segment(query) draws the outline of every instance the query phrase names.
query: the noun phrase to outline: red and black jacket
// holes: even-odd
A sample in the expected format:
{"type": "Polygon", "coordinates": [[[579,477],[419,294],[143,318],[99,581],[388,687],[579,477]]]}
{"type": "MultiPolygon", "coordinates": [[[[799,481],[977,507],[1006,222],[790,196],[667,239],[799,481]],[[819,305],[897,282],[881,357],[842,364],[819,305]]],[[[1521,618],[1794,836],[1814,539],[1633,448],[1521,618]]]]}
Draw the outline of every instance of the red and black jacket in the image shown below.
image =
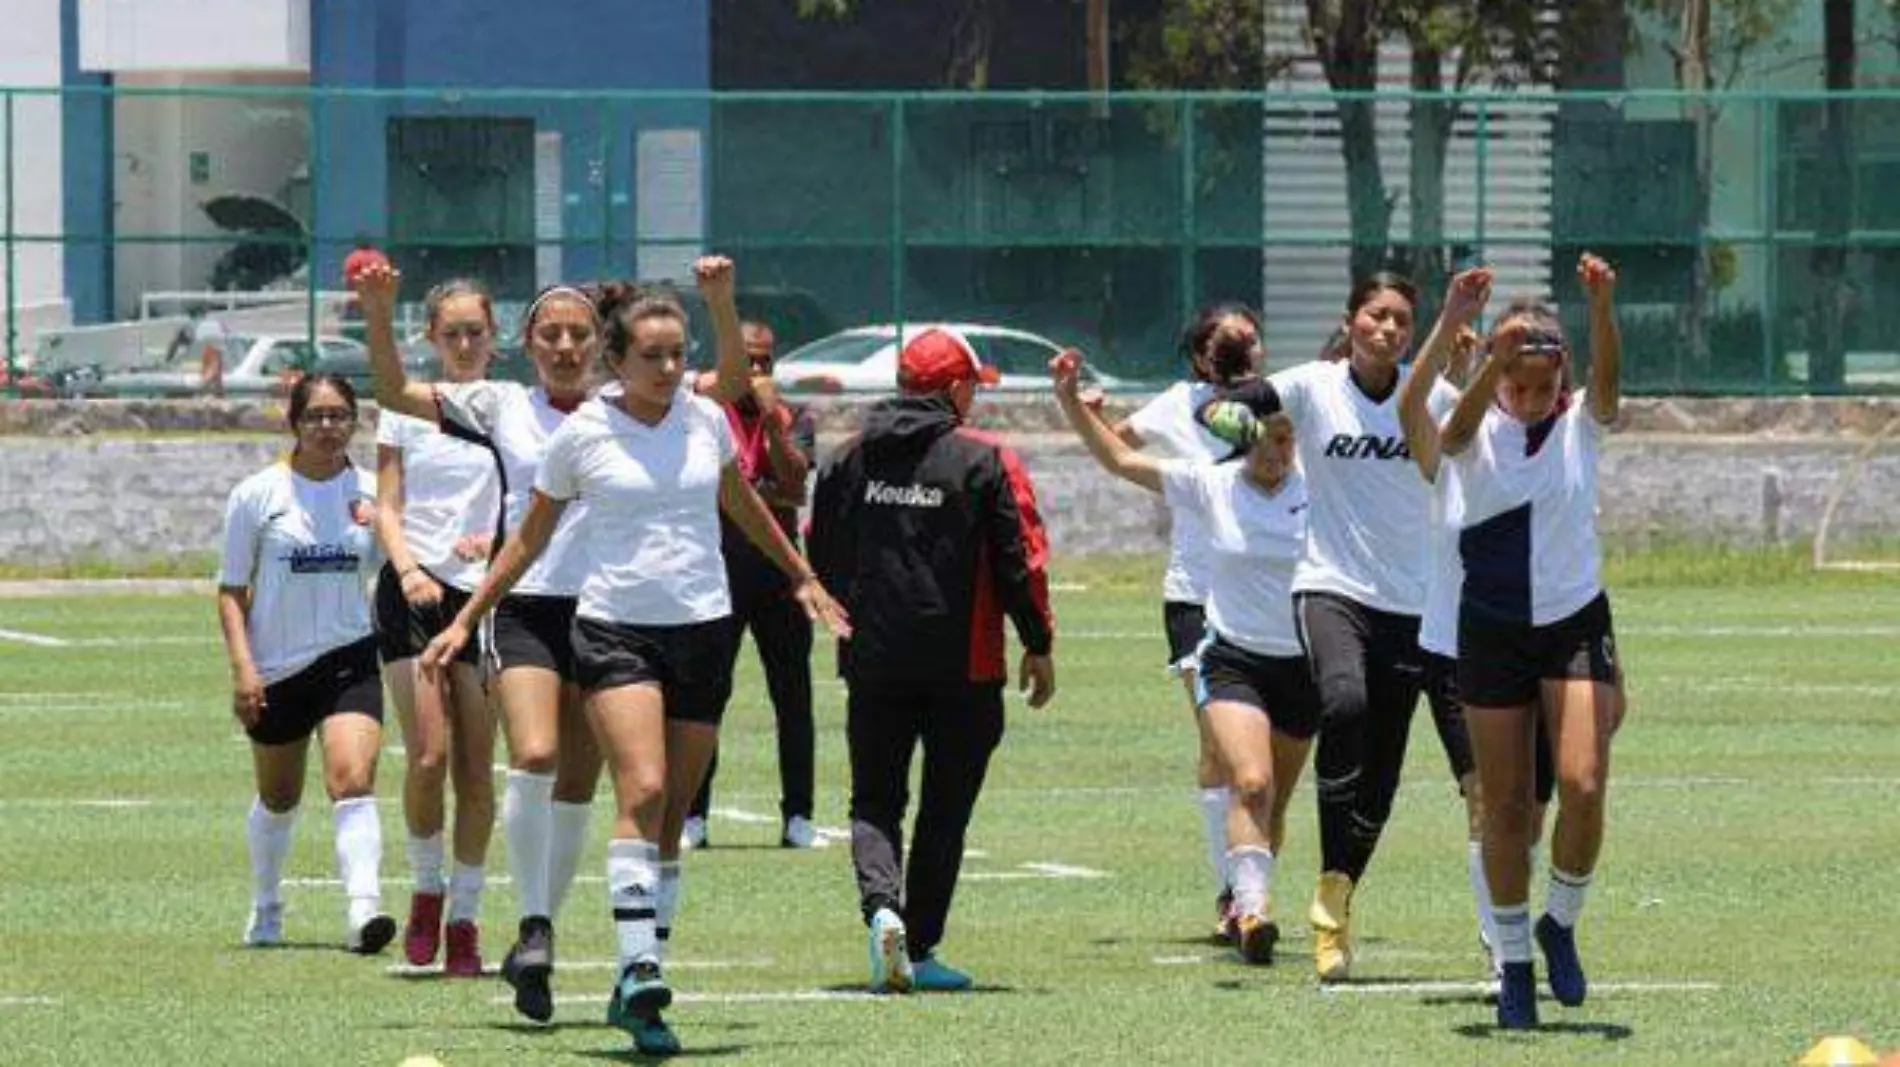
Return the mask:
{"type": "Polygon", "coordinates": [[[994,437],[964,426],[945,397],[905,397],[876,403],[866,411],[861,432],[834,453],[820,473],[813,499],[809,556],[825,587],[840,599],[852,617],[853,637],[840,643],[839,672],[848,679],[912,682],[1001,683],[1007,679],[1003,618],[1008,615],[1026,652],[1048,655],[1054,638],[1046,571],[1048,543],[1030,480],[1017,457],[994,437]]]}

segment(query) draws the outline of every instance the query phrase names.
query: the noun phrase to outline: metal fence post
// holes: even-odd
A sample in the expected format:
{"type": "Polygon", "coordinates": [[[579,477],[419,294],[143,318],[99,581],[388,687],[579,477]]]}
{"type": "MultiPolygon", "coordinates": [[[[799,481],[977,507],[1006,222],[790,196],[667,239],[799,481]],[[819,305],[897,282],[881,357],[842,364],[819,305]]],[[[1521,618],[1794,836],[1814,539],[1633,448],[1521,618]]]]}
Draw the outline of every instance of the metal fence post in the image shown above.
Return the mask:
{"type": "Polygon", "coordinates": [[[1194,96],[1184,94],[1181,99],[1181,123],[1179,176],[1181,183],[1179,217],[1178,285],[1179,289],[1177,321],[1186,322],[1197,305],[1196,232],[1196,189],[1197,115],[1194,96]]]}
{"type": "Polygon", "coordinates": [[[319,274],[321,247],[321,222],[323,195],[326,183],[324,177],[328,172],[323,130],[327,114],[327,90],[313,87],[309,101],[309,144],[307,152],[311,177],[310,215],[306,237],[306,334],[313,351],[317,351],[319,274]]]}
{"type": "Polygon", "coordinates": [[[1486,250],[1488,198],[1487,194],[1490,139],[1490,100],[1488,96],[1480,96],[1477,102],[1476,131],[1476,166],[1474,255],[1481,261],[1489,261],[1489,256],[1486,250]]]}
{"type": "Polygon", "coordinates": [[[9,90],[0,90],[6,135],[4,150],[4,189],[0,192],[5,202],[4,234],[5,260],[6,348],[5,356],[8,379],[6,396],[19,396],[18,307],[15,172],[15,94],[9,90]]]}
{"type": "Polygon", "coordinates": [[[1779,247],[1777,242],[1779,201],[1778,120],[1779,103],[1764,95],[1758,95],[1754,97],[1758,113],[1757,183],[1762,217],[1760,231],[1764,236],[1763,252],[1764,256],[1761,316],[1762,326],[1762,388],[1765,393],[1775,392],[1775,363],[1779,329],[1779,247]]]}
{"type": "Polygon", "coordinates": [[[895,331],[894,340],[900,350],[903,342],[905,286],[904,253],[904,211],[903,166],[906,136],[906,104],[903,96],[892,97],[889,120],[890,136],[891,203],[889,224],[890,232],[890,288],[892,315],[895,331]]]}

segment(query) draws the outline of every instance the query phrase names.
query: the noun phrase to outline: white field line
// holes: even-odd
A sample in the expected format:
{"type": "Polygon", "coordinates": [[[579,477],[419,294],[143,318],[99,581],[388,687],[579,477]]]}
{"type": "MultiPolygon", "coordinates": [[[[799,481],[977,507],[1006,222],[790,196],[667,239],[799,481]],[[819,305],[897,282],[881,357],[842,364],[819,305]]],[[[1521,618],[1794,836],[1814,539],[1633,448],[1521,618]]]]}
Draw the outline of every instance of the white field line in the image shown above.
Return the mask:
{"type": "Polygon", "coordinates": [[[143,596],[210,595],[216,590],[216,582],[204,579],[51,579],[0,582],[0,600],[57,598],[62,599],[84,596],[143,596]]]}
{"type": "Polygon", "coordinates": [[[1707,678],[1661,675],[1648,678],[1638,675],[1633,681],[1638,692],[1651,685],[1697,691],[1757,694],[1766,697],[1791,695],[1890,697],[1900,693],[1900,684],[1856,683],[1814,683],[1746,676],[1707,678]]]}
{"type": "Polygon", "coordinates": [[[25,715],[136,711],[174,711],[185,710],[191,706],[187,701],[172,699],[150,700],[128,699],[129,694],[115,697],[104,697],[96,700],[34,703],[0,701],[0,715],[17,714],[25,715]]]}
{"type": "MultiPolygon", "coordinates": [[[[1319,987],[1325,994],[1337,996],[1365,996],[1429,994],[1460,995],[1485,995],[1495,991],[1495,983],[1483,981],[1422,981],[1414,982],[1354,984],[1350,983],[1325,984],[1319,987]]],[[[1703,993],[1720,991],[1720,983],[1701,981],[1620,981],[1601,982],[1593,980],[1590,984],[1591,994],[1703,993]]]]}
{"type": "MultiPolygon", "coordinates": [[[[1650,776],[1613,776],[1609,784],[1611,789],[1682,789],[1728,787],[1807,791],[1824,786],[1884,788],[1900,787],[1900,776],[1867,775],[1764,777],[1724,775],[1650,776]]],[[[985,795],[1080,800],[1111,797],[1191,796],[1178,785],[1156,785],[1152,786],[1006,787],[985,788],[985,795]]],[[[1449,791],[1454,787],[1448,778],[1434,774],[1412,775],[1400,785],[1403,790],[1449,791]]],[[[1302,781],[1297,788],[1300,793],[1311,792],[1310,781],[1302,781]]]]}
{"type": "MultiPolygon", "coordinates": [[[[757,991],[712,993],[675,992],[674,1003],[703,1004],[838,1002],[863,1003],[898,1003],[909,998],[842,990],[794,990],[790,991],[757,991]]],[[[606,993],[598,994],[564,994],[553,997],[555,1004],[598,1005],[606,1001],[606,993]]],[[[506,1005],[514,1003],[511,995],[491,998],[491,1004],[506,1005]]]]}
{"type": "MultiPolygon", "coordinates": [[[[343,884],[341,878],[315,876],[311,877],[286,877],[279,884],[284,888],[313,889],[341,889],[343,884]]],[[[411,883],[407,876],[389,875],[380,879],[381,886],[404,886],[411,883]]],[[[606,878],[600,875],[577,875],[574,879],[574,884],[605,884],[606,878]]],[[[484,883],[484,887],[513,885],[509,875],[489,876],[484,883]]]]}
{"type": "MultiPolygon", "coordinates": [[[[731,807],[714,807],[709,812],[710,816],[749,825],[776,825],[782,820],[776,815],[769,815],[731,807]]],[[[851,836],[848,829],[826,826],[814,826],[815,836],[825,843],[836,842],[848,842],[851,836]]]]}
{"type": "MultiPolygon", "coordinates": [[[[1800,625],[1753,624],[1690,626],[1655,624],[1616,627],[1619,636],[1714,638],[1751,637],[1824,638],[1867,638],[1900,636],[1900,626],[1870,624],[1857,626],[1829,625],[1804,626],[1800,625]]],[[[1064,631],[1059,635],[1062,639],[1106,642],[1159,640],[1162,636],[1158,626],[1152,629],[1130,630],[1088,630],[1064,631]]]]}
{"type": "Polygon", "coordinates": [[[151,799],[133,798],[61,799],[10,799],[0,798],[0,807],[37,808],[48,808],[53,809],[66,808],[115,810],[148,808],[156,803],[151,799]]]}
{"type": "MultiPolygon", "coordinates": [[[[666,961],[667,970],[764,970],[775,966],[772,959],[737,960],[710,960],[679,959],[666,961]]],[[[621,965],[616,960],[587,960],[579,961],[557,960],[556,967],[557,972],[584,971],[617,972],[621,965]]],[[[387,966],[384,973],[400,976],[442,975],[442,965],[413,966],[404,962],[387,966]]],[[[482,974],[487,975],[499,974],[500,966],[498,962],[484,964],[482,974]]]]}
{"type": "Polygon", "coordinates": [[[0,995],[0,1008],[27,1007],[57,1007],[61,1002],[56,998],[44,996],[18,995],[0,995]]]}
{"type": "Polygon", "coordinates": [[[0,640],[8,641],[43,648],[60,648],[67,647],[72,643],[66,639],[16,630],[0,628],[0,640]]]}

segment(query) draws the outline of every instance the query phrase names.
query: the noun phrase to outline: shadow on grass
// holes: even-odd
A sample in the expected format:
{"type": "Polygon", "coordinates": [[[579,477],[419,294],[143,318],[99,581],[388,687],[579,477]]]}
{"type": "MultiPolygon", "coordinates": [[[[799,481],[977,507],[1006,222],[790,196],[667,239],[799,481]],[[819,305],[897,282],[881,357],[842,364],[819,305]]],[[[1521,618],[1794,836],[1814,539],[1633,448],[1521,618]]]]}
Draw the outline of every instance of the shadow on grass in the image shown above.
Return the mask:
{"type": "Polygon", "coordinates": [[[595,1049],[579,1050],[568,1054],[581,1058],[617,1063],[655,1064],[700,1058],[721,1058],[744,1054],[755,1046],[734,1044],[697,1046],[689,1043],[683,1046],[680,1052],[667,1056],[641,1054],[631,1049],[618,1050],[595,1049]]]}
{"type": "Polygon", "coordinates": [[[1012,994],[1037,995],[1048,995],[1050,990],[1043,988],[1022,989],[1014,986],[978,981],[972,988],[958,992],[938,991],[916,991],[909,994],[870,994],[862,982],[839,983],[818,987],[822,992],[840,994],[862,994],[862,999],[899,1002],[920,998],[929,999],[952,998],[977,995],[1012,994]]]}
{"type": "Polygon", "coordinates": [[[1626,1025],[1601,1022],[1550,1022],[1528,1031],[1506,1031],[1492,1023],[1470,1023],[1453,1027],[1451,1032],[1470,1039],[1487,1040],[1496,1037],[1521,1033],[1527,1036],[1551,1035],[1593,1038],[1612,1043],[1626,1040],[1634,1036],[1634,1031],[1626,1025]]]}

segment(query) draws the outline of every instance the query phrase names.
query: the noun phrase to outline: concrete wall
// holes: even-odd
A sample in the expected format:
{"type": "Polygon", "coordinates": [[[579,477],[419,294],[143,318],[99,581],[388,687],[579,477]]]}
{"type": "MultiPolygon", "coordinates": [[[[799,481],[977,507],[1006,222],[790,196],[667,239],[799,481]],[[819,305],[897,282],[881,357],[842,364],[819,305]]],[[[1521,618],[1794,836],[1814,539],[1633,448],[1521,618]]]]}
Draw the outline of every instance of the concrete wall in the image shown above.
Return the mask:
{"type": "MultiPolygon", "coordinates": [[[[7,461],[0,468],[0,560],[27,567],[109,559],[134,564],[184,554],[216,552],[224,497],[233,485],[277,456],[287,443],[282,435],[254,432],[282,415],[258,408],[240,420],[216,404],[201,409],[254,428],[252,433],[183,437],[7,435],[7,461]]],[[[1607,537],[1624,541],[1683,540],[1757,546],[1777,539],[1801,544],[1811,537],[1829,492],[1865,443],[1862,439],[1642,432],[1615,435],[1608,443],[1602,469],[1602,524],[1607,537]]],[[[1000,420],[1000,428],[1019,450],[1036,481],[1057,554],[1153,551],[1165,544],[1166,517],[1154,498],[1102,474],[1068,434],[1051,432],[1041,420],[1000,420]]],[[[1883,538],[1900,529],[1900,441],[1892,441],[1869,463],[1848,507],[1837,516],[1836,540],[1883,538]]],[[[163,413],[198,410],[189,405],[144,405],[144,422],[157,430],[175,426],[163,413]]],[[[360,461],[370,463],[372,437],[367,431],[358,440],[360,461]]],[[[841,422],[828,419],[824,442],[836,441],[841,422]]],[[[71,421],[50,426],[54,433],[73,430],[71,421]]]]}

